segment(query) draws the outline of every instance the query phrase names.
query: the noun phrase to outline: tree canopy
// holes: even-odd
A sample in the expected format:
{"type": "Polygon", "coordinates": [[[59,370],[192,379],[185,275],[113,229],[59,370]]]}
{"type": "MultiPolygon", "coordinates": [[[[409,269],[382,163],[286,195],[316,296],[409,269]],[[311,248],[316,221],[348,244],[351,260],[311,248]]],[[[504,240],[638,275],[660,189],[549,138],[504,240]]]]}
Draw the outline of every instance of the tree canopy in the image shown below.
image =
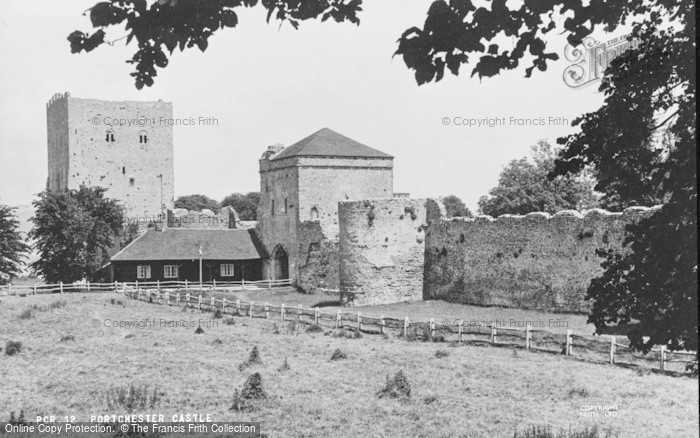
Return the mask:
{"type": "Polygon", "coordinates": [[[556,156],[556,152],[547,141],[542,140],[532,147],[532,159],[524,158],[517,160],[513,160],[505,166],[500,175],[498,185],[490,190],[488,196],[483,196],[479,201],[479,209],[481,213],[495,217],[504,214],[516,214],[520,215],[539,211],[553,213],[568,209],[587,209],[599,206],[598,197],[593,188],[596,182],[590,174],[578,175],[560,175],[549,180],[548,175],[554,169],[556,156]]]}
{"type": "Polygon", "coordinates": [[[174,205],[175,208],[182,208],[193,211],[201,211],[205,209],[208,209],[216,213],[219,209],[219,203],[215,200],[204,195],[198,194],[191,195],[181,196],[175,200],[174,205]]]}
{"type": "Polygon", "coordinates": [[[21,274],[24,260],[29,250],[29,246],[26,244],[19,231],[19,222],[14,212],[15,208],[0,204],[0,284],[4,284],[8,282],[13,278],[21,274]]]}
{"type": "Polygon", "coordinates": [[[446,213],[447,217],[472,217],[472,213],[461,199],[455,195],[447,195],[449,196],[442,197],[441,200],[444,205],[446,209],[446,213]]]}
{"type": "Polygon", "coordinates": [[[222,208],[228,206],[230,206],[235,209],[239,216],[240,220],[252,221],[257,219],[257,208],[260,197],[260,192],[249,192],[245,194],[237,193],[233,193],[227,196],[221,201],[220,206],[222,208]]]}
{"type": "MultiPolygon", "coordinates": [[[[586,296],[594,302],[590,320],[599,330],[608,325],[632,322],[639,324],[629,336],[633,347],[648,351],[655,344],[665,344],[674,349],[698,349],[697,173],[696,124],[696,51],[694,6],[692,2],[663,1],[654,3],[647,19],[638,21],[631,35],[642,43],[614,59],[608,68],[599,89],[605,96],[604,106],[573,121],[580,131],[557,140],[563,147],[552,176],[578,172],[586,166],[593,165],[598,175],[598,190],[605,192],[607,204],[619,207],[662,203],[661,208],[648,218],[628,227],[627,245],[630,251],[624,254],[605,254],[605,273],[591,283],[586,296]]],[[[624,10],[642,11],[641,2],[636,1],[620,6],[624,10]]]]}
{"type": "Polygon", "coordinates": [[[77,190],[45,191],[39,194],[39,198],[33,202],[35,214],[31,219],[33,227],[28,236],[35,240],[33,245],[39,251],[39,259],[32,264],[31,268],[48,282],[72,282],[91,278],[109,259],[106,251],[114,245],[116,236],[121,232],[124,218],[122,207],[115,200],[104,197],[105,189],[98,187],[88,187],[82,186],[77,190]]]}

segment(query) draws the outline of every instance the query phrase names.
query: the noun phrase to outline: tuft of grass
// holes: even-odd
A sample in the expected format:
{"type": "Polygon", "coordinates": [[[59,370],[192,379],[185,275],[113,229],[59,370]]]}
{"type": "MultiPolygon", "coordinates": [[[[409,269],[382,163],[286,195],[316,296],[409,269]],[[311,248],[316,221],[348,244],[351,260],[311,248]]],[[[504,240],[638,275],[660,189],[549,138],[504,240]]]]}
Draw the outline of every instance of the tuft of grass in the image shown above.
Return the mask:
{"type": "Polygon", "coordinates": [[[18,417],[15,417],[15,413],[13,410],[10,414],[10,418],[8,422],[9,424],[14,425],[23,425],[27,424],[25,418],[24,411],[20,409],[20,413],[18,417]]]}
{"type": "Polygon", "coordinates": [[[267,398],[266,393],[263,388],[262,379],[261,374],[256,372],[248,377],[241,391],[235,390],[234,393],[232,405],[229,410],[234,411],[250,411],[255,409],[257,403],[267,398]]]}
{"type": "Polygon", "coordinates": [[[60,342],[75,341],[75,339],[73,335],[65,335],[61,337],[60,342]]]}
{"type": "Polygon", "coordinates": [[[590,395],[587,389],[583,387],[574,387],[576,388],[571,388],[568,393],[568,397],[571,398],[577,397],[581,397],[585,398],[590,396],[590,395]]]}
{"type": "Polygon", "coordinates": [[[223,343],[223,341],[221,339],[217,338],[212,341],[214,343],[212,344],[218,345],[222,345],[223,343]]]}
{"type": "Polygon", "coordinates": [[[330,360],[334,361],[339,360],[346,359],[347,357],[346,353],[345,353],[341,350],[338,347],[332,354],[330,360]]]}
{"type": "Polygon", "coordinates": [[[433,404],[433,403],[437,402],[437,397],[434,395],[428,395],[430,396],[425,396],[423,399],[423,403],[427,405],[433,404]]]}
{"type": "Polygon", "coordinates": [[[194,333],[197,334],[203,334],[205,333],[202,327],[201,326],[200,324],[195,331],[194,333]]]}
{"type": "Polygon", "coordinates": [[[315,333],[322,332],[324,331],[322,327],[316,324],[311,324],[306,330],[307,333],[315,333]]]}
{"type": "Polygon", "coordinates": [[[277,323],[273,323],[272,332],[274,334],[280,334],[280,330],[278,325],[277,323]]]}
{"type": "Polygon", "coordinates": [[[19,319],[25,320],[30,319],[34,317],[34,313],[32,309],[33,308],[27,308],[19,315],[19,319]]]}
{"type": "Polygon", "coordinates": [[[410,384],[407,378],[403,372],[403,370],[399,370],[391,380],[387,374],[385,386],[377,392],[377,397],[382,398],[408,399],[410,398],[411,390],[410,384]]]}
{"type": "Polygon", "coordinates": [[[22,348],[22,343],[19,341],[7,341],[5,348],[5,354],[9,356],[12,356],[21,352],[22,348]]]}
{"type": "Polygon", "coordinates": [[[288,360],[286,356],[283,363],[278,370],[279,372],[283,372],[288,371],[291,369],[288,363],[288,360]]]}
{"type": "Polygon", "coordinates": [[[213,314],[213,318],[215,319],[219,319],[223,318],[223,316],[221,311],[222,310],[217,308],[214,312],[213,314]]]}
{"type": "Polygon", "coordinates": [[[105,394],[105,403],[110,410],[122,410],[129,413],[141,411],[147,408],[153,409],[160,401],[160,397],[156,388],[150,389],[148,385],[135,385],[132,382],[129,386],[113,387],[108,390],[105,394]]]}
{"type": "Polygon", "coordinates": [[[601,435],[601,432],[597,425],[590,427],[586,426],[583,430],[564,430],[560,429],[556,434],[549,425],[531,425],[521,433],[516,430],[514,434],[514,438],[611,438],[620,436],[611,430],[606,430],[605,435],[601,435]]]}
{"type": "Polygon", "coordinates": [[[444,350],[437,350],[435,353],[435,357],[438,358],[444,358],[449,356],[449,352],[448,352],[444,350]]]}
{"type": "Polygon", "coordinates": [[[247,368],[256,365],[262,364],[262,362],[259,351],[257,346],[254,346],[249,355],[248,359],[244,362],[239,365],[239,370],[242,371],[247,368]]]}

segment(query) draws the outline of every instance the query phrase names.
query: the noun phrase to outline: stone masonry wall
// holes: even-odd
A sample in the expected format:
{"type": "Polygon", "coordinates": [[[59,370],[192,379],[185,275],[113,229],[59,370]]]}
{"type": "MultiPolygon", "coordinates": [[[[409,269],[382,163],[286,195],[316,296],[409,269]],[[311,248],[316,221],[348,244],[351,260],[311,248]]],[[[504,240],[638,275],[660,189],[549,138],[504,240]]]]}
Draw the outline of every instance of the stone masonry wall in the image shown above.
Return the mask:
{"type": "Polygon", "coordinates": [[[54,96],[47,105],[47,132],[49,156],[49,172],[48,185],[50,189],[77,188],[82,184],[107,188],[106,196],[117,199],[124,204],[128,218],[157,217],[173,205],[174,187],[172,104],[168,102],[107,101],[74,98],[67,94],[54,96]],[[107,133],[113,134],[114,141],[108,141],[107,133]]]}
{"type": "Polygon", "coordinates": [[[341,299],[344,303],[352,305],[366,305],[422,300],[425,244],[425,237],[424,233],[428,219],[427,208],[429,200],[422,200],[394,198],[395,199],[373,199],[350,202],[340,202],[339,207],[340,237],[340,283],[341,299]]]}
{"type": "Polygon", "coordinates": [[[612,213],[597,209],[581,213],[574,211],[563,211],[551,216],[545,213],[533,213],[523,216],[504,215],[494,219],[485,215],[474,219],[461,218],[433,221],[426,232],[424,298],[479,305],[500,306],[568,312],[586,312],[591,304],[584,299],[590,280],[602,274],[601,262],[604,260],[595,254],[597,249],[611,249],[622,252],[625,226],[651,214],[654,208],[632,207],[621,213],[612,213]]]}

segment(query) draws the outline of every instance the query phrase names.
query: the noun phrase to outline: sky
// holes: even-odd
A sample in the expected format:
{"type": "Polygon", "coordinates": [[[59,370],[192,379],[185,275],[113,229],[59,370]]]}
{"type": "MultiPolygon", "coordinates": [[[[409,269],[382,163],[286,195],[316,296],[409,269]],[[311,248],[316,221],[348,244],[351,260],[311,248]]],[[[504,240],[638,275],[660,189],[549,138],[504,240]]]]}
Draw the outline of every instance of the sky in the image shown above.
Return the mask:
{"type": "MultiPolygon", "coordinates": [[[[364,1],[359,24],[307,21],[296,31],[289,25],[265,21],[265,11],[259,6],[239,13],[239,26],[211,36],[206,53],[195,49],[174,53],[167,68],[159,70],[153,87],[136,90],[126,61],[136,49],[121,42],[88,53],[72,54],[66,37],[74,30],[90,31],[89,18],[81,14],[97,0],[48,1],[3,0],[3,11],[0,22],[0,204],[26,205],[45,187],[47,174],[46,103],[54,93],[70,92],[73,97],[112,100],[163,100],[173,102],[174,118],[216,117],[216,126],[178,126],[174,128],[175,196],[200,193],[218,200],[233,192],[259,191],[258,159],[269,144],[282,143],[288,146],[325,126],[394,157],[394,191],[410,193],[412,197],[458,195],[474,211],[479,198],[496,185],[500,171],[510,161],[530,154],[530,147],[542,138],[554,143],[557,137],[576,131],[569,125],[575,117],[598,108],[604,101],[595,84],[575,89],[565,85],[561,74],[571,62],[564,58],[565,35],[555,35],[546,47],[560,54],[560,60],[550,63],[547,72],[535,71],[532,78],[524,78],[524,68],[483,79],[469,76],[473,66],[465,65],[459,77],[446,73],[441,82],[418,86],[400,57],[392,57],[401,33],[412,25],[422,26],[431,1],[403,0],[364,1]],[[462,119],[480,119],[505,117],[505,124],[473,126],[458,125],[462,119]],[[518,119],[544,119],[544,126],[520,126],[518,119]]],[[[125,35],[123,28],[108,34],[108,40],[125,35]]],[[[595,34],[600,41],[620,35],[595,34]]]]}

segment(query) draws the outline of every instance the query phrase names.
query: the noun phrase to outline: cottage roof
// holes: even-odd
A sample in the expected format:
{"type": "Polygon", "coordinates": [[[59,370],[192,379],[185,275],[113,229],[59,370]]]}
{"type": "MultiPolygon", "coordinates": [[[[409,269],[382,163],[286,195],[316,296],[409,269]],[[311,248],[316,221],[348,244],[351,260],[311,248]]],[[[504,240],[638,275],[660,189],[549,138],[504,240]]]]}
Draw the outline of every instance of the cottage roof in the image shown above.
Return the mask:
{"type": "Polygon", "coordinates": [[[324,128],[286,148],[271,159],[276,160],[298,156],[348,157],[379,158],[393,158],[392,156],[367,146],[340,134],[328,128],[324,128]]]}
{"type": "Polygon", "coordinates": [[[266,258],[266,253],[254,230],[250,229],[243,230],[235,229],[188,229],[173,228],[162,231],[151,229],[137,238],[110,259],[114,261],[194,260],[199,259],[199,251],[201,246],[203,260],[248,260],[266,258]]]}

